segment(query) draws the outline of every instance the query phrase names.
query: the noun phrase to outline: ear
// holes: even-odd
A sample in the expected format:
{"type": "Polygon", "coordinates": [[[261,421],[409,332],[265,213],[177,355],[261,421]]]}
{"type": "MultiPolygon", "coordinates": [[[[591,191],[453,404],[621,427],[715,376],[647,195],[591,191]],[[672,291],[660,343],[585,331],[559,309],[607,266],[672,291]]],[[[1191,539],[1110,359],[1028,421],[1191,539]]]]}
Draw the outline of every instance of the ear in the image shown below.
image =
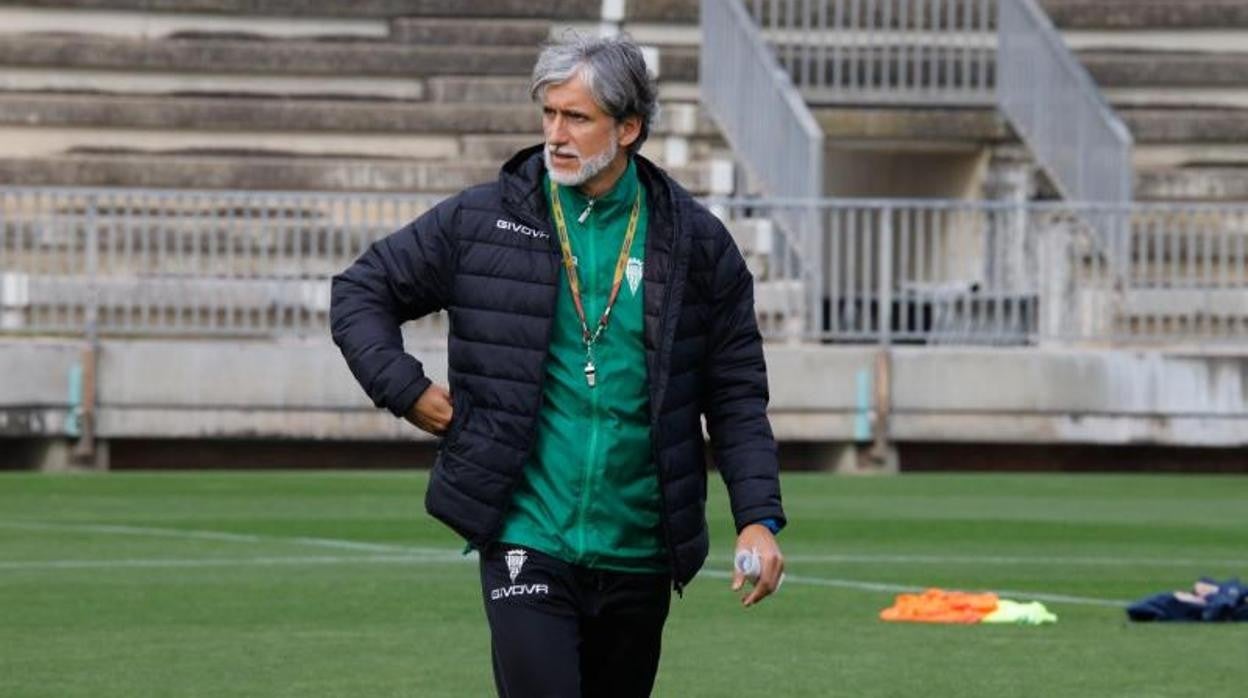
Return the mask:
{"type": "Polygon", "coordinates": [[[637,115],[633,115],[618,121],[616,125],[618,139],[619,143],[622,148],[627,148],[633,144],[640,136],[642,123],[641,117],[637,115]]]}

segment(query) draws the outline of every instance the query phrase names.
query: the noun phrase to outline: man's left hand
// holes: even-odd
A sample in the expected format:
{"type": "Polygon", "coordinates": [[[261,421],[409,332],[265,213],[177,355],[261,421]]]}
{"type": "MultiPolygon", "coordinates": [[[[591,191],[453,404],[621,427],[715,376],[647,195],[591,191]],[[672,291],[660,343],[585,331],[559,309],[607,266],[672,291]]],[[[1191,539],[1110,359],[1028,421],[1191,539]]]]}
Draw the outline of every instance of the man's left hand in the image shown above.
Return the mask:
{"type": "MultiPolygon", "coordinates": [[[[759,578],[749,593],[743,597],[743,605],[747,607],[754,605],[777,590],[784,567],[783,557],[774,536],[768,528],[761,524],[751,524],[742,529],[737,539],[736,550],[756,551],[759,557],[761,572],[759,578]]],[[[741,591],[746,580],[743,573],[734,568],[732,583],[732,591],[741,591]]]]}

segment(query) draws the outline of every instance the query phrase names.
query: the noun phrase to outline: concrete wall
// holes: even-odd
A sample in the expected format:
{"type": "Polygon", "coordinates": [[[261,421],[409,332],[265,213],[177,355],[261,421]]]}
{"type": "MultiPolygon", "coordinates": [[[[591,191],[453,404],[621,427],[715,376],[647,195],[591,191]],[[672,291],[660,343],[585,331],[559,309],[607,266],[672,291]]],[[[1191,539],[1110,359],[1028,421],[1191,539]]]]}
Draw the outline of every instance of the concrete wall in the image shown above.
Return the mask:
{"type": "MultiPolygon", "coordinates": [[[[1057,349],[902,348],[892,351],[892,398],[889,433],[897,441],[1065,444],[1137,444],[1228,447],[1248,445],[1248,355],[1188,355],[1164,352],[1057,349]]],[[[780,438],[803,440],[849,440],[865,436],[854,421],[875,405],[860,396],[874,396],[874,349],[816,347],[772,350],[770,361],[775,425],[780,438]]]]}
{"type": "Polygon", "coordinates": [[[989,150],[981,147],[933,149],[930,145],[926,148],[910,145],[896,146],[897,150],[885,150],[883,144],[872,148],[858,148],[845,144],[834,144],[825,149],[825,194],[830,197],[851,198],[935,198],[962,199],[981,198],[981,191],[989,150]]]}
{"type": "MultiPolygon", "coordinates": [[[[891,352],[891,402],[884,411],[889,438],[905,443],[1092,444],[1230,448],[1248,446],[1248,353],[1213,355],[1081,349],[999,349],[900,347],[891,352]]],[[[324,340],[275,342],[111,341],[101,345],[96,432],[100,441],[192,439],[412,442],[431,439],[369,403],[335,349],[324,340]]],[[[875,434],[875,347],[768,346],[772,422],[778,437],[788,443],[828,444],[869,443],[875,434]]],[[[0,452],[16,453],[15,437],[73,441],[70,375],[82,356],[77,342],[0,341],[0,452]]],[[[445,382],[445,350],[433,347],[417,352],[436,381],[445,382]]]]}

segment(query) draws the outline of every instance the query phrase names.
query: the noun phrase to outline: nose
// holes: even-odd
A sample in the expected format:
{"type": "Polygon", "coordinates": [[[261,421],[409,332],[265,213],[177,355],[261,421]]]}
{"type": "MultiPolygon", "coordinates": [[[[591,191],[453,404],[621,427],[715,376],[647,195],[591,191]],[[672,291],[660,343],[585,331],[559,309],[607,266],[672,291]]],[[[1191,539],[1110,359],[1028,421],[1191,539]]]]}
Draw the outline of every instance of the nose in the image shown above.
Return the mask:
{"type": "Polygon", "coordinates": [[[562,145],[568,142],[566,122],[560,114],[547,118],[547,141],[553,145],[562,145]]]}

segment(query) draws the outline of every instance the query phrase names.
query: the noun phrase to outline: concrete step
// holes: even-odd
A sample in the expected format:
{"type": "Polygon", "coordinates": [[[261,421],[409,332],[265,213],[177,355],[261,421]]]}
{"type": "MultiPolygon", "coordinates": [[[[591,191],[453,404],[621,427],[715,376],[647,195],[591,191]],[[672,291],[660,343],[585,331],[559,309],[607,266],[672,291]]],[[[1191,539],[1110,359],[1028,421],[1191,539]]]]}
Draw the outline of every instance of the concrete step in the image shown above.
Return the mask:
{"type": "Polygon", "coordinates": [[[434,78],[427,79],[395,77],[347,76],[257,75],[219,73],[181,73],[174,71],[135,71],[123,69],[96,70],[92,69],[25,68],[0,66],[0,92],[27,92],[92,94],[236,97],[283,97],[303,99],[313,98],[418,101],[426,98],[434,78]]]}
{"type": "MultiPolygon", "coordinates": [[[[458,76],[439,76],[425,79],[421,92],[428,101],[440,102],[529,103],[530,77],[458,76]]],[[[701,96],[697,82],[677,81],[673,79],[659,80],[659,99],[662,104],[661,111],[674,103],[699,103],[701,96]]],[[[0,68],[0,85],[4,73],[0,68]]]]}
{"type": "MultiPolygon", "coordinates": [[[[151,70],[164,72],[269,74],[284,75],[383,76],[416,78],[439,75],[529,76],[539,50],[539,46],[436,46],[369,41],[245,40],[202,38],[147,41],[124,38],[85,36],[13,35],[0,35],[0,66],[42,68],[103,70],[151,70]]],[[[658,72],[662,80],[697,82],[697,49],[690,47],[676,47],[659,51],[658,72]]]]}
{"type": "Polygon", "coordinates": [[[668,24],[697,24],[699,16],[699,0],[628,0],[625,4],[625,20],[629,22],[657,23],[668,24]]]}
{"type": "Polygon", "coordinates": [[[1012,137],[1005,120],[992,109],[970,108],[922,108],[904,109],[838,107],[816,106],[813,111],[828,140],[849,146],[866,141],[912,141],[954,143],[986,143],[1011,141],[1012,137]]]}
{"type": "Polygon", "coordinates": [[[597,19],[601,17],[602,0],[547,0],[538,4],[528,0],[474,0],[468,3],[457,0],[353,0],[349,4],[333,0],[23,0],[21,4],[32,7],[53,8],[71,8],[81,10],[120,10],[142,12],[174,12],[277,17],[304,16],[364,18],[384,18],[408,16],[451,17],[561,17],[569,19],[597,19]]]}
{"type": "Polygon", "coordinates": [[[366,38],[432,45],[507,45],[532,47],[569,29],[588,34],[598,34],[604,21],[619,22],[642,45],[672,45],[695,46],[701,41],[697,22],[698,0],[634,0],[623,4],[623,18],[613,15],[612,10],[594,15],[591,7],[571,14],[540,14],[541,8],[530,6],[527,14],[520,14],[521,5],[490,14],[489,3],[472,3],[472,7],[458,7],[448,14],[355,15],[343,16],[307,15],[305,11],[315,6],[288,7],[286,16],[256,13],[218,14],[172,8],[128,9],[57,7],[24,7],[0,6],[0,27],[12,34],[44,33],[102,35],[139,39],[200,38],[366,38]]]}
{"type": "Polygon", "coordinates": [[[661,81],[697,83],[699,78],[699,48],[690,46],[666,46],[658,49],[659,61],[658,79],[661,81]]]}
{"type": "Polygon", "coordinates": [[[1248,138],[1248,111],[1233,109],[1119,109],[1118,113],[1127,125],[1138,143],[1175,143],[1186,144],[1209,143],[1241,143],[1248,138]]]}
{"type": "Polygon", "coordinates": [[[16,7],[0,5],[0,26],[9,34],[45,33],[102,35],[150,40],[199,35],[238,36],[276,38],[305,38],[352,37],[385,40],[390,37],[390,23],[384,18],[274,17],[206,14],[185,12],[150,12],[123,10],[62,8],[16,7]]]}
{"type": "Polygon", "coordinates": [[[1206,166],[1137,171],[1135,191],[1138,200],[1170,201],[1174,200],[1228,202],[1242,203],[1248,199],[1248,167],[1228,167],[1206,166]]]}
{"type": "Polygon", "coordinates": [[[1213,142],[1209,143],[1158,143],[1137,145],[1134,154],[1134,164],[1137,171],[1160,170],[1171,168],[1196,167],[1248,167],[1248,142],[1232,143],[1213,142]]]}
{"type": "MultiPolygon", "coordinates": [[[[1004,118],[991,109],[957,108],[918,108],[904,109],[833,107],[817,107],[813,112],[831,141],[875,140],[997,143],[1013,140],[1004,118]]],[[[1235,143],[1248,139],[1248,114],[1240,110],[1218,109],[1119,109],[1118,114],[1127,125],[1137,144],[1164,143],[1235,143]]]]}
{"type": "Polygon", "coordinates": [[[1040,4],[1057,26],[1064,28],[1106,29],[1125,30],[1163,27],[1168,28],[1248,28],[1248,5],[1240,0],[1188,0],[1179,2],[1162,0],[1039,0],[1040,4]]]}
{"type": "Polygon", "coordinates": [[[302,132],[459,134],[464,133],[541,133],[540,111],[532,104],[472,105],[325,100],[234,99],[134,97],[24,94],[1,94],[0,99],[0,125],[101,127],[173,130],[302,132]]]}
{"type": "Polygon", "coordinates": [[[1100,87],[1107,88],[1136,87],[1248,87],[1248,53],[1109,52],[1099,51],[1082,51],[1077,55],[1100,87]]]}
{"type": "Polygon", "coordinates": [[[1101,90],[1102,95],[1116,109],[1181,108],[1235,109],[1248,110],[1248,88],[1188,87],[1143,87],[1139,88],[1113,88],[1101,90]]]}
{"type": "MultiPolygon", "coordinates": [[[[78,153],[124,152],[139,153],[243,153],[258,155],[317,157],[443,160],[459,158],[465,151],[460,138],[454,134],[415,134],[289,132],[257,130],[243,132],[188,130],[163,130],[102,127],[86,128],[64,127],[0,127],[0,145],[10,157],[50,157],[78,153]]],[[[530,144],[537,139],[534,135],[523,139],[530,144]]]]}
{"type": "Polygon", "coordinates": [[[754,286],[755,310],[760,331],[767,335],[779,334],[793,336],[801,332],[807,311],[808,290],[801,280],[777,280],[775,281],[757,281],[754,286]]]}
{"type": "MultiPolygon", "coordinates": [[[[469,135],[447,134],[384,134],[249,132],[163,131],[120,128],[0,127],[0,143],[9,157],[42,158],[111,153],[161,155],[198,153],[203,155],[235,153],[241,156],[400,159],[430,161],[468,160],[502,163],[517,151],[538,141],[537,134],[469,135]]],[[[643,145],[642,153],[662,165],[681,165],[714,157],[722,146],[717,140],[659,136],[643,145]]]]}
{"type": "MultiPolygon", "coordinates": [[[[541,119],[538,107],[526,100],[521,103],[476,104],[314,100],[291,100],[260,98],[212,99],[197,97],[166,98],[143,96],[56,95],[20,93],[0,94],[0,125],[52,128],[143,129],[149,133],[182,131],[221,132],[237,136],[244,133],[260,133],[296,135],[301,133],[334,134],[350,143],[350,136],[381,134],[416,135],[425,139],[437,135],[532,134],[535,139],[541,132],[541,119]]],[[[718,134],[712,122],[693,104],[667,104],[654,126],[653,135],[713,138],[718,134]]]]}
{"type": "MultiPolygon", "coordinates": [[[[224,154],[189,154],[161,156],[119,153],[45,158],[0,157],[0,181],[13,186],[80,186],[161,188],[221,190],[366,191],[428,193],[453,193],[468,186],[496,179],[500,163],[473,161],[438,162],[432,161],[256,157],[224,154]]],[[[689,190],[700,195],[711,193],[712,177],[710,164],[695,164],[669,168],[669,172],[689,190]]]]}
{"type": "Polygon", "coordinates": [[[529,75],[538,51],[537,47],[484,47],[424,46],[372,41],[177,39],[151,41],[90,36],[0,35],[0,65],[19,67],[48,67],[64,69],[124,70],[226,74],[235,73],[248,74],[421,77],[437,75],[529,75]]]}
{"type": "Polygon", "coordinates": [[[29,311],[42,307],[84,307],[96,303],[107,312],[131,312],[137,315],[146,312],[159,315],[169,310],[194,309],[220,310],[227,308],[243,312],[296,310],[314,313],[323,319],[329,309],[329,285],[326,279],[218,279],[207,277],[110,277],[34,276],[6,273],[5,288],[17,289],[16,300],[6,297],[0,312],[29,311]]]}
{"type": "Polygon", "coordinates": [[[1242,54],[1248,51],[1248,28],[1222,28],[1190,29],[1151,28],[1134,30],[1094,29],[1068,29],[1062,31],[1062,37],[1069,48],[1077,53],[1097,51],[1118,51],[1142,53],[1227,53],[1242,54]]]}
{"type": "MultiPolygon", "coordinates": [[[[235,97],[284,97],[302,99],[338,99],[494,103],[529,103],[529,76],[437,76],[424,78],[390,77],[217,74],[114,70],[64,70],[53,68],[20,68],[0,66],[0,92],[102,94],[139,96],[144,95],[235,97]]],[[[660,100],[664,102],[698,102],[699,95],[697,83],[662,81],[660,85],[660,100]]]]}
{"type": "Polygon", "coordinates": [[[529,92],[531,82],[529,77],[507,77],[448,76],[431,78],[426,81],[428,99],[433,102],[456,103],[503,103],[526,104],[531,103],[529,92]]]}
{"type": "Polygon", "coordinates": [[[551,38],[553,23],[547,20],[511,19],[452,19],[409,17],[400,17],[391,22],[391,36],[394,40],[412,44],[433,45],[513,46],[534,47],[551,38]]]}

